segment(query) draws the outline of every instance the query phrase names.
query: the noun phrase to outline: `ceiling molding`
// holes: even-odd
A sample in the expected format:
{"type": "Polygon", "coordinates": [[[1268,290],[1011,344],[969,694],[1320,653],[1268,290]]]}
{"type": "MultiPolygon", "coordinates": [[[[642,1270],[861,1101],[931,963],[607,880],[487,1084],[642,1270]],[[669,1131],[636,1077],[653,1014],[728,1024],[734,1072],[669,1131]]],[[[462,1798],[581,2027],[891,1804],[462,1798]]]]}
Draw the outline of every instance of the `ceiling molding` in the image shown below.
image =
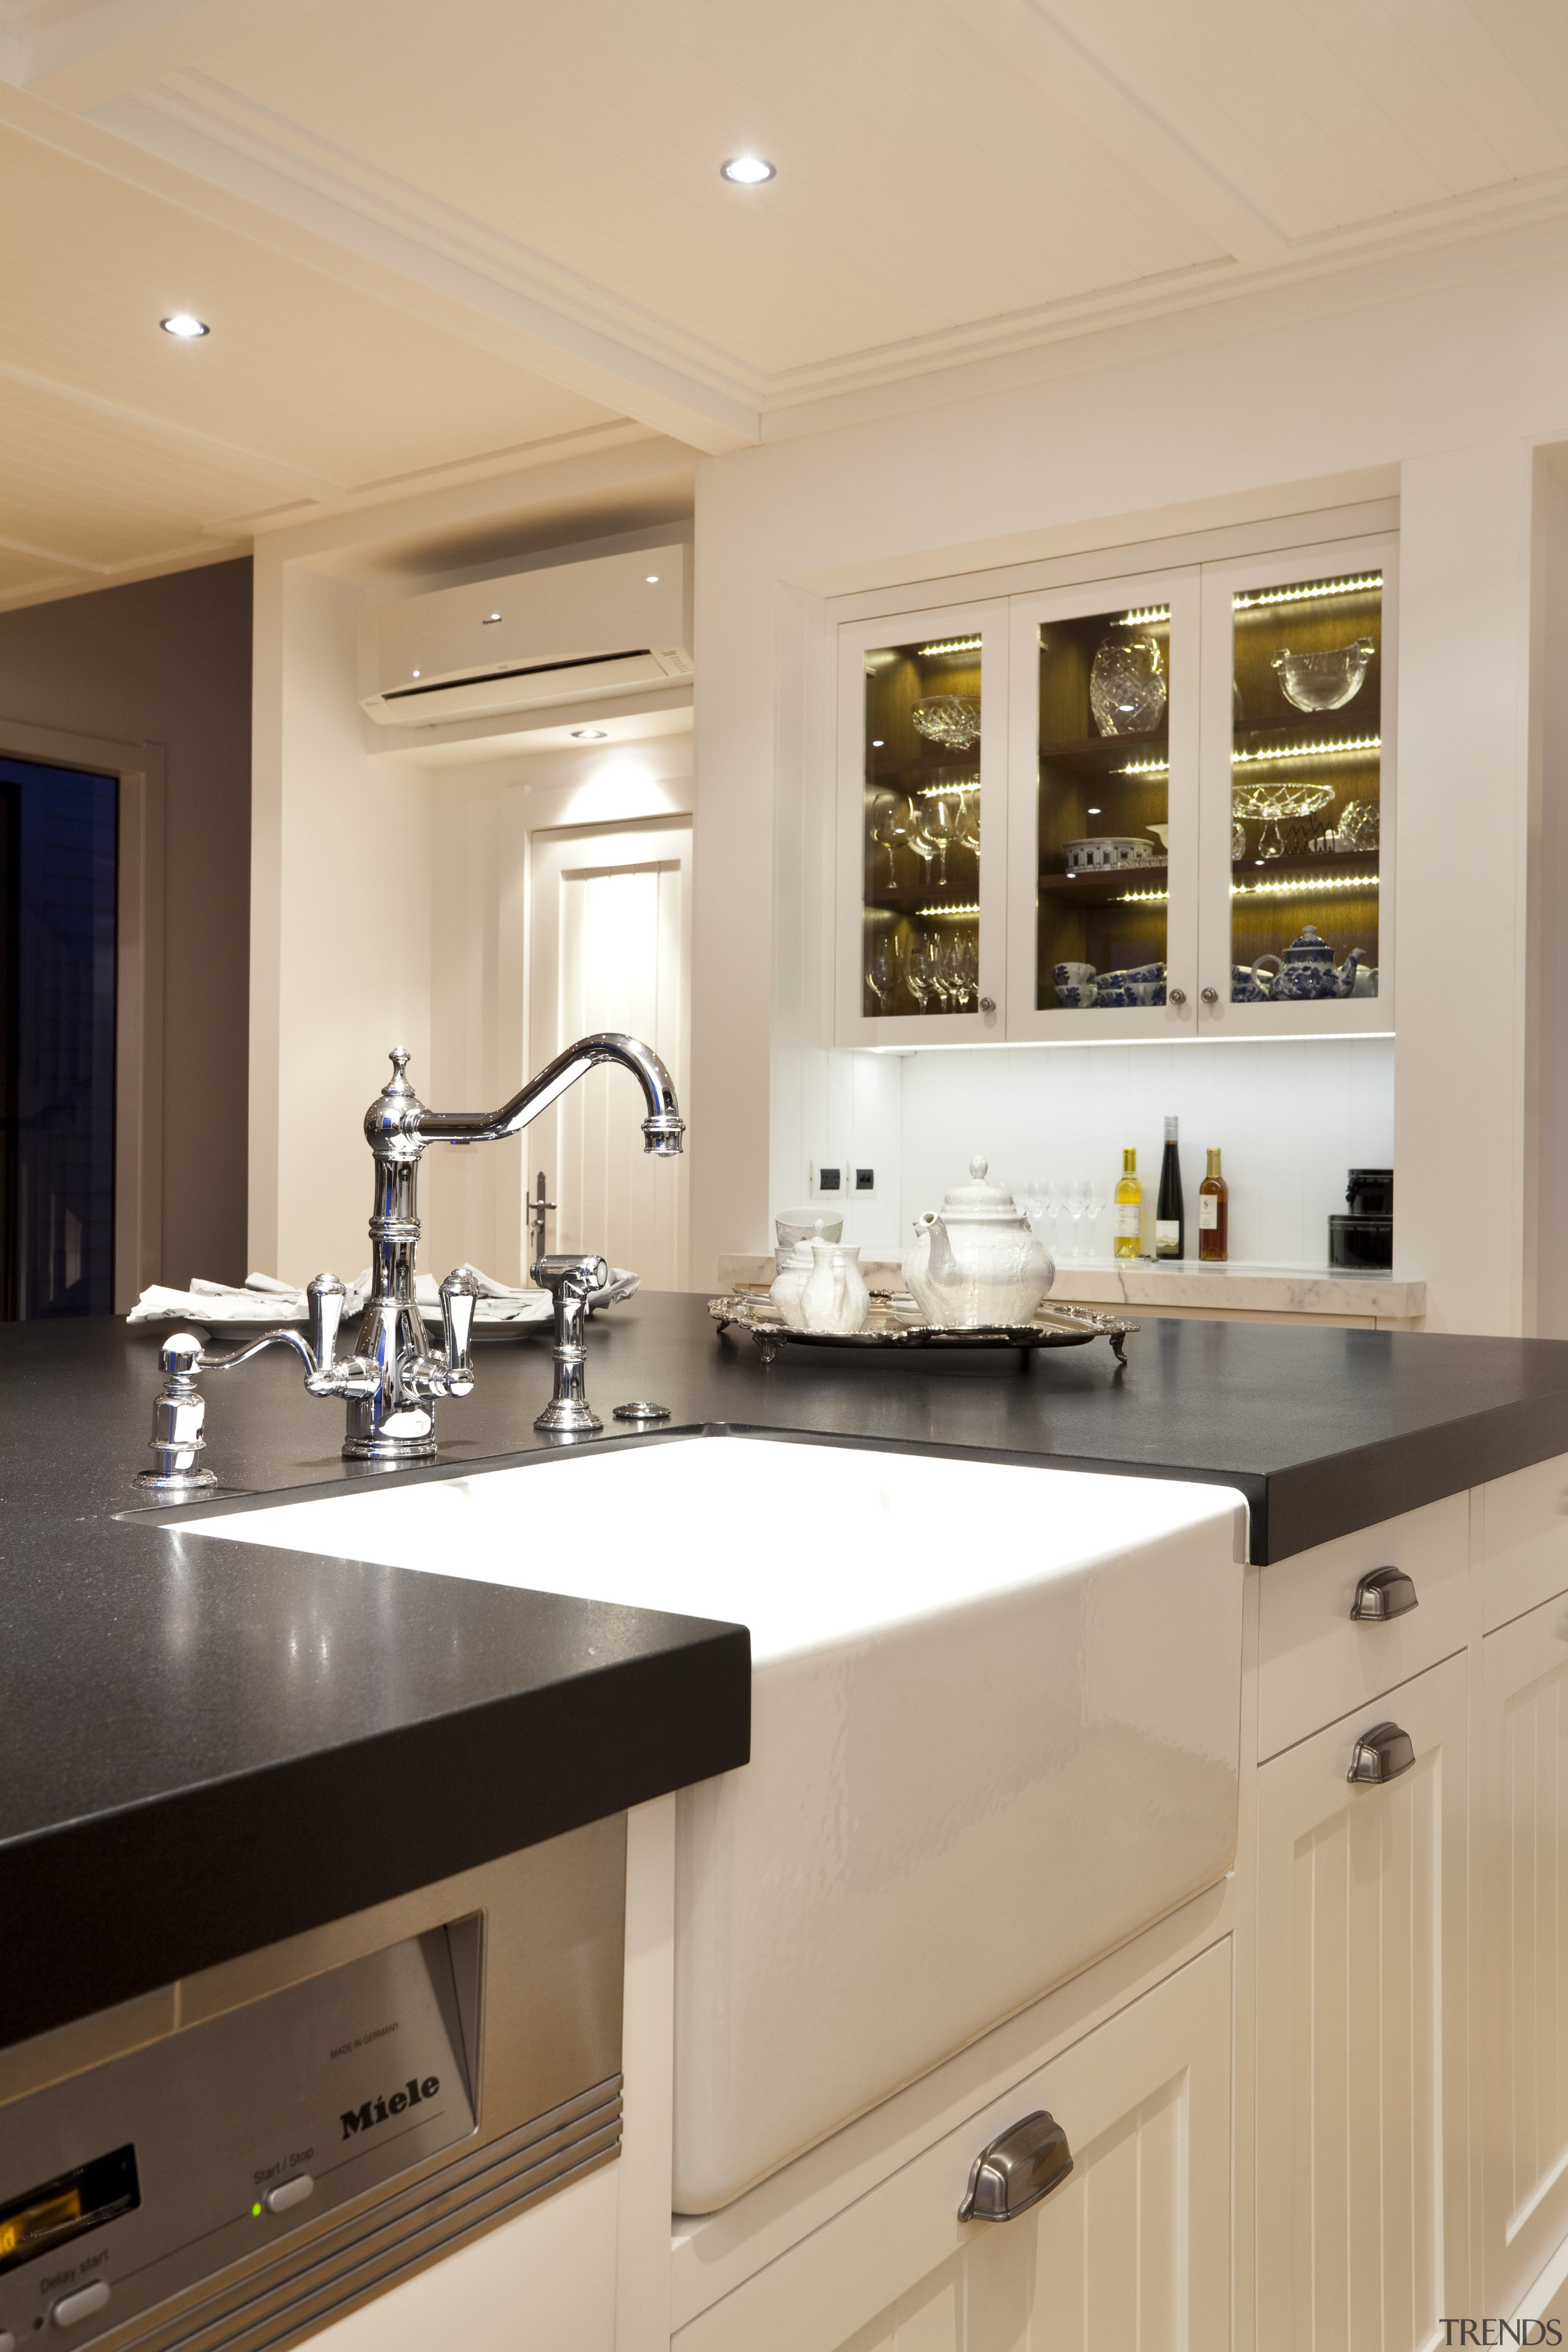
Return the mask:
{"type": "Polygon", "coordinates": [[[81,112],[216,50],[228,41],[251,37],[305,10],[314,0],[89,0],[89,4],[42,22],[29,32],[23,11],[21,28],[9,36],[14,58],[5,77],[63,109],[81,112]]]}
{"type": "Polygon", "coordinates": [[[285,487],[309,489],[314,496],[338,497],[350,487],[300,469],[258,452],[213,436],[174,421],[105,398],[72,385],[0,361],[0,381],[16,383],[70,405],[100,415],[158,438],[197,450],[235,468],[285,487]]]}
{"type": "MultiPolygon", "coordinates": [[[[238,540],[226,544],[200,543],[170,548],[136,561],[112,565],[88,565],[80,558],[49,555],[47,560],[68,570],[68,578],[26,583],[0,593],[0,612],[21,608],[121,586],[243,557],[250,553],[248,541],[238,540]]],[[[45,560],[41,551],[20,547],[15,541],[0,540],[0,545],[45,560]]]]}

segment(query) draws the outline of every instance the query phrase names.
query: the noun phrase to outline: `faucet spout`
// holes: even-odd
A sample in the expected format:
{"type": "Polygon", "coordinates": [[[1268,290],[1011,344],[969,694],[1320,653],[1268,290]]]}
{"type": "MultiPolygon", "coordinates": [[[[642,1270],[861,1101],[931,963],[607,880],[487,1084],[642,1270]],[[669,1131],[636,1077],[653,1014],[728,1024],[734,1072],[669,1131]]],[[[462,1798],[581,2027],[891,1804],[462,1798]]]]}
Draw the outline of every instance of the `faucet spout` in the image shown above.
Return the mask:
{"type": "Polygon", "coordinates": [[[599,1033],[583,1038],[561,1053],[494,1113],[439,1112],[422,1107],[410,1114],[410,1129],[424,1141],[443,1140],[460,1145],[496,1140],[519,1133],[596,1064],[613,1061],[630,1071],[641,1086],[648,1112],[642,1124],[646,1151],[663,1157],[679,1155],[684,1128],[670,1075],[659,1056],[639,1040],[621,1033],[599,1033]]]}

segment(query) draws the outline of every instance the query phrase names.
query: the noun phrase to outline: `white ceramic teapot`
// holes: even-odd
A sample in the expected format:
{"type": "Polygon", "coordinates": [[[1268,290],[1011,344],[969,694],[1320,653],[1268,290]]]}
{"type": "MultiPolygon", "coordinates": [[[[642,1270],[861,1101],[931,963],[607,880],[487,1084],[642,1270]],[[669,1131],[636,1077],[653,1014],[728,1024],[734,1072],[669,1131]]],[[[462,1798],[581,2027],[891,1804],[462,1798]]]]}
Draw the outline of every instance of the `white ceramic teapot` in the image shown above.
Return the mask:
{"type": "Polygon", "coordinates": [[[978,1156],[970,1162],[971,1183],[948,1192],[940,1214],[925,1213],[915,1221],[916,1242],[903,1262],[904,1282],[928,1322],[943,1328],[966,1329],[1026,1324],[1050,1288],[1055,1270],[1050,1256],[1006,1188],[986,1182],[987,1160],[978,1156]]]}

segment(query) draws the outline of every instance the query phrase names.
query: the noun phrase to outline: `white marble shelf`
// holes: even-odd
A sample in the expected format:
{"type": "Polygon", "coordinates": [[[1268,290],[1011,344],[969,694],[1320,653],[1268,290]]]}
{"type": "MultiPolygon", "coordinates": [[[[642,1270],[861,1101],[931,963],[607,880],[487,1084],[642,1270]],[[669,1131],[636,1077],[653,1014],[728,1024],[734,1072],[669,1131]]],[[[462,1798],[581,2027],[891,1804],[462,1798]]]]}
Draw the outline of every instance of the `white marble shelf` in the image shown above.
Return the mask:
{"type": "MultiPolygon", "coordinates": [[[[1373,1328],[1416,1328],[1426,1315],[1426,1282],[1405,1274],[1237,1263],[1216,1267],[1192,1261],[1079,1259],[1059,1262],[1050,1295],[1059,1300],[1089,1306],[1141,1308],[1147,1313],[1221,1318],[1255,1316],[1269,1320],[1315,1322],[1373,1328]]],[[[769,1255],[734,1255],[720,1259],[721,1284],[769,1284],[774,1263],[769,1255]]],[[[902,1284],[899,1261],[862,1259],[862,1270],[872,1287],[891,1287],[902,1284]]]]}

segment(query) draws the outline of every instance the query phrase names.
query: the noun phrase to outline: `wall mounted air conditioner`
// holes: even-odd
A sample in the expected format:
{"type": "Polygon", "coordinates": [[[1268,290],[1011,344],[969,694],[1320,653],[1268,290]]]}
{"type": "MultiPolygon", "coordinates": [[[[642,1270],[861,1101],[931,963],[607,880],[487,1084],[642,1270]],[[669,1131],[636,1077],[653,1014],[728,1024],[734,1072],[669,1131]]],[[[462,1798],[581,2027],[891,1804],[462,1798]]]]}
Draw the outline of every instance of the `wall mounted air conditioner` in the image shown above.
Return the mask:
{"type": "Polygon", "coordinates": [[[689,678],[692,675],[690,549],[678,544],[548,567],[381,604],[366,613],[362,647],[362,706],[374,720],[385,726],[421,727],[607,698],[689,678]]]}

